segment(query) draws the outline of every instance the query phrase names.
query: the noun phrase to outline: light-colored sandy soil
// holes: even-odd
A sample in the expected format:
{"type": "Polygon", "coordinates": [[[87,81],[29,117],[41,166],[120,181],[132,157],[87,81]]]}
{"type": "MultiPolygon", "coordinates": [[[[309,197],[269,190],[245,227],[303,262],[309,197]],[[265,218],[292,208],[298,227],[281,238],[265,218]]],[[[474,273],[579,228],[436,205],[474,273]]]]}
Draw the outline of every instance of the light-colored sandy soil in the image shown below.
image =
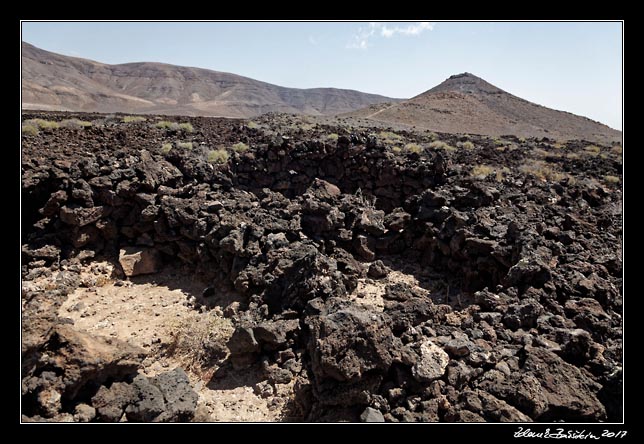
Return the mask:
{"type": "Polygon", "coordinates": [[[195,420],[200,421],[252,422],[279,421],[285,416],[288,402],[292,399],[293,384],[278,385],[264,390],[265,398],[256,393],[255,385],[265,386],[257,371],[238,372],[220,368],[216,365],[225,359],[227,342],[234,329],[232,323],[221,314],[224,307],[215,306],[211,309],[195,309],[193,302],[200,298],[206,285],[180,270],[167,270],[151,276],[134,278],[130,281],[116,281],[109,278],[113,268],[109,263],[94,264],[85,271],[83,281],[85,285],[70,295],[59,311],[59,316],[71,319],[75,328],[100,336],[116,338],[143,348],[149,353],[143,363],[142,372],[150,376],[181,366],[189,376],[199,398],[195,420]],[[213,350],[219,350],[219,360],[213,363],[209,354],[213,350]]]}
{"type": "Polygon", "coordinates": [[[429,291],[421,287],[418,281],[413,275],[404,273],[400,271],[395,270],[390,272],[384,278],[377,280],[366,278],[359,279],[357,288],[349,295],[350,299],[359,305],[365,306],[372,310],[380,312],[384,311],[384,301],[383,296],[385,293],[385,288],[388,284],[401,283],[407,284],[413,288],[416,287],[417,291],[427,294],[429,291]]]}

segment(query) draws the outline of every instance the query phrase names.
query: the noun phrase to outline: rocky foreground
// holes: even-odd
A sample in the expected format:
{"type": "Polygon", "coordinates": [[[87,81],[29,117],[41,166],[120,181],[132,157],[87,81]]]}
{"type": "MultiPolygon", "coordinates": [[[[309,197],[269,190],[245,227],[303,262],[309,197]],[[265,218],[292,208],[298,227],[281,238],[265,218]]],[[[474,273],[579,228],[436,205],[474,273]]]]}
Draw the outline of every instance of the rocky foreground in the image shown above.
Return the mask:
{"type": "MultiPolygon", "coordinates": [[[[281,419],[315,421],[541,421],[622,421],[622,266],[621,147],[558,141],[391,131],[318,123],[283,115],[267,115],[253,122],[210,118],[174,119],[191,125],[163,125],[154,116],[142,121],[94,114],[24,113],[24,119],[83,119],[58,127],[36,122],[23,136],[22,177],[22,412],[24,421],[199,421],[197,387],[181,366],[152,374],[141,369],[150,351],[127,340],[95,334],[61,314],[61,307],[80,286],[93,291],[105,284],[127,287],[134,275],[154,275],[165,266],[180,266],[209,285],[192,305],[196,318],[217,311],[231,331],[199,351],[198,367],[213,377],[253,370],[260,375],[252,390],[268,400],[290,386],[289,413],[281,419]],[[103,282],[86,274],[101,260],[113,265],[103,282]]],[[[161,342],[156,349],[159,355],[172,353],[172,347],[161,342]]]]}

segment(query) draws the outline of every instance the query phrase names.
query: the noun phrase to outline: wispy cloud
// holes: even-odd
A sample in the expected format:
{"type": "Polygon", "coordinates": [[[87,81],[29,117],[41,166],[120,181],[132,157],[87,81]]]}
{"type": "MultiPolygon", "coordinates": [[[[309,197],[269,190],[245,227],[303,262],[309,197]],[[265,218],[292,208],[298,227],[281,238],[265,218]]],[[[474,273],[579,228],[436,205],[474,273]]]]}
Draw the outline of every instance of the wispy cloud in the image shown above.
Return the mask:
{"type": "Polygon", "coordinates": [[[366,26],[359,27],[357,31],[353,36],[351,40],[346,47],[350,49],[366,49],[369,45],[369,41],[376,33],[376,29],[379,24],[371,22],[366,26]]]}
{"type": "Polygon", "coordinates": [[[390,28],[383,24],[381,28],[381,35],[388,38],[398,34],[409,36],[413,36],[418,35],[427,30],[430,31],[434,29],[434,23],[428,22],[419,22],[402,27],[397,26],[390,28]]]}
{"type": "Polygon", "coordinates": [[[366,26],[361,26],[352,37],[351,41],[345,46],[350,49],[367,49],[370,45],[370,41],[375,37],[381,37],[390,38],[396,35],[411,36],[415,36],[419,35],[425,31],[431,31],[434,27],[434,23],[430,22],[413,22],[403,26],[397,24],[393,25],[379,22],[371,22],[366,26]]]}

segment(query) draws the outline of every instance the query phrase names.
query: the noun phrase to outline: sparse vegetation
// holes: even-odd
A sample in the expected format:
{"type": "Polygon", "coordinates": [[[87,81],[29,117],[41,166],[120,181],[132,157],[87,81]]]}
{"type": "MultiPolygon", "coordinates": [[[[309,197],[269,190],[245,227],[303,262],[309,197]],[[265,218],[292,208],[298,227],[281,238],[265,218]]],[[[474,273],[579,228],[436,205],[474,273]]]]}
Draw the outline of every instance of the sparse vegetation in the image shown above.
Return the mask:
{"type": "Polygon", "coordinates": [[[494,137],[493,142],[496,146],[502,146],[507,145],[508,142],[502,139],[499,138],[495,138],[494,137]]]}
{"type": "Polygon", "coordinates": [[[337,141],[339,137],[338,134],[334,133],[327,135],[327,140],[334,142],[336,142],[337,141]]]}
{"type": "Polygon", "coordinates": [[[256,123],[257,122],[251,121],[246,124],[247,128],[252,129],[256,129],[260,126],[256,123]]]}
{"type": "Polygon", "coordinates": [[[219,149],[217,150],[212,150],[208,152],[207,157],[208,162],[213,163],[219,164],[223,164],[227,162],[229,158],[229,155],[227,151],[223,149],[219,149]]]}
{"type": "Polygon", "coordinates": [[[163,120],[156,123],[155,126],[160,129],[165,129],[169,130],[174,128],[172,127],[176,126],[174,129],[178,129],[178,125],[174,122],[166,121],[167,120],[163,120]]]}
{"type": "Polygon", "coordinates": [[[470,141],[466,141],[464,142],[458,142],[457,145],[458,148],[462,148],[470,150],[475,148],[475,145],[470,141]]]}
{"type": "Polygon", "coordinates": [[[74,119],[69,119],[63,120],[60,124],[60,126],[67,128],[74,129],[78,129],[92,126],[92,122],[80,120],[81,119],[72,118],[74,119]]]}
{"type": "Polygon", "coordinates": [[[457,150],[457,148],[453,147],[446,143],[442,141],[437,141],[430,142],[429,147],[432,149],[441,149],[449,152],[453,152],[457,150]]]}
{"type": "Polygon", "coordinates": [[[395,133],[386,131],[381,131],[379,134],[380,138],[387,139],[401,139],[401,136],[395,133]]]}
{"type": "Polygon", "coordinates": [[[539,157],[556,156],[554,157],[559,156],[559,154],[550,152],[540,148],[535,148],[532,150],[532,154],[539,157]]]}
{"type": "Polygon", "coordinates": [[[192,142],[179,142],[175,145],[177,145],[177,148],[190,150],[194,147],[193,146],[192,142]]]}
{"type": "Polygon", "coordinates": [[[406,151],[417,154],[420,154],[423,150],[422,146],[418,145],[420,144],[413,143],[409,143],[404,146],[404,147],[406,151]]]}
{"type": "Polygon", "coordinates": [[[58,122],[41,119],[33,119],[25,122],[25,123],[34,125],[38,127],[40,129],[56,129],[60,126],[58,122]]]}
{"type": "Polygon", "coordinates": [[[598,155],[601,151],[601,148],[595,145],[589,145],[584,148],[584,151],[588,154],[594,157],[598,155]]]}
{"type": "Polygon", "coordinates": [[[476,179],[483,180],[494,174],[494,179],[498,182],[502,182],[507,174],[511,172],[509,168],[505,167],[501,168],[488,165],[479,164],[473,167],[471,171],[471,176],[476,179]]]}
{"type": "Polygon", "coordinates": [[[501,170],[497,169],[495,173],[495,180],[498,182],[502,182],[504,179],[506,174],[508,174],[511,172],[509,168],[507,167],[503,167],[501,170]]]}
{"type": "Polygon", "coordinates": [[[604,178],[605,182],[609,183],[610,184],[616,184],[620,183],[620,178],[616,176],[612,175],[605,175],[604,178]]]}
{"type": "Polygon", "coordinates": [[[300,126],[300,129],[304,131],[311,131],[313,128],[314,130],[315,125],[310,123],[305,123],[300,126]]]}
{"type": "Polygon", "coordinates": [[[165,155],[166,154],[167,154],[171,151],[172,147],[172,144],[170,143],[165,143],[167,144],[163,144],[161,148],[161,153],[165,155]]]}
{"type": "Polygon", "coordinates": [[[122,120],[123,123],[133,123],[146,121],[147,119],[141,116],[124,116],[122,120]]]}
{"type": "Polygon", "coordinates": [[[246,144],[242,142],[240,142],[233,145],[232,145],[231,149],[237,153],[241,153],[246,152],[249,148],[250,147],[246,144]]]}
{"type": "Polygon", "coordinates": [[[611,149],[611,151],[615,154],[621,155],[623,151],[621,145],[614,145],[611,149]]]}
{"type": "Polygon", "coordinates": [[[566,178],[571,178],[568,174],[555,170],[547,163],[541,160],[535,160],[533,159],[520,166],[519,170],[526,174],[531,175],[543,181],[558,182],[566,178]]]}
{"type": "Polygon", "coordinates": [[[394,144],[399,143],[402,141],[402,137],[399,135],[392,132],[384,131],[383,131],[379,133],[379,137],[383,140],[384,143],[389,144],[394,144]]]}
{"type": "Polygon", "coordinates": [[[173,122],[165,120],[161,120],[155,124],[155,128],[164,129],[168,131],[172,131],[176,132],[181,130],[187,133],[191,133],[195,131],[191,123],[188,122],[182,123],[173,122]]]}
{"type": "Polygon", "coordinates": [[[188,133],[190,133],[194,132],[194,128],[191,123],[187,122],[185,123],[180,123],[179,125],[179,129],[188,133]]]}
{"type": "Polygon", "coordinates": [[[226,355],[228,349],[226,343],[234,329],[230,320],[218,316],[212,312],[207,312],[202,316],[196,317],[193,322],[177,324],[173,329],[172,340],[168,347],[168,354],[176,357],[182,361],[188,369],[198,371],[208,366],[213,359],[221,358],[226,355]]]}
{"type": "Polygon", "coordinates": [[[22,124],[22,134],[25,135],[29,135],[34,136],[38,134],[39,132],[38,127],[35,125],[26,123],[28,124],[22,124]]]}
{"type": "MultiPolygon", "coordinates": [[[[27,127],[31,126],[37,129],[46,130],[50,130],[57,129],[61,127],[73,129],[78,129],[92,126],[92,122],[82,120],[75,118],[70,119],[66,119],[60,122],[53,121],[37,118],[39,119],[32,119],[24,122],[23,127],[27,126],[27,127]]],[[[33,130],[29,129],[27,131],[33,132],[33,130]]]]}
{"type": "Polygon", "coordinates": [[[476,166],[472,168],[471,175],[476,178],[479,179],[484,179],[491,174],[494,170],[495,169],[490,166],[486,165],[476,165],[476,166]]]}
{"type": "Polygon", "coordinates": [[[395,146],[391,148],[392,152],[394,152],[396,154],[400,154],[402,152],[402,148],[399,146],[395,146]]]}

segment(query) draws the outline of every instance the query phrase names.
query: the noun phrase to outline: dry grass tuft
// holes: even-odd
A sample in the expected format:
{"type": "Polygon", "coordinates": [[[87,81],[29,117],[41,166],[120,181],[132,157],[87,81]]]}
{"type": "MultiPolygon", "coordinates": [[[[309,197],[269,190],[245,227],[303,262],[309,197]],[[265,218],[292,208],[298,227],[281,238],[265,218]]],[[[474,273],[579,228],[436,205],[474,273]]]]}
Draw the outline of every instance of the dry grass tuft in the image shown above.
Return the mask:
{"type": "Polygon", "coordinates": [[[207,158],[208,162],[218,164],[223,164],[227,162],[229,158],[229,155],[227,151],[223,149],[220,149],[216,150],[212,150],[208,153],[207,158]]]}

